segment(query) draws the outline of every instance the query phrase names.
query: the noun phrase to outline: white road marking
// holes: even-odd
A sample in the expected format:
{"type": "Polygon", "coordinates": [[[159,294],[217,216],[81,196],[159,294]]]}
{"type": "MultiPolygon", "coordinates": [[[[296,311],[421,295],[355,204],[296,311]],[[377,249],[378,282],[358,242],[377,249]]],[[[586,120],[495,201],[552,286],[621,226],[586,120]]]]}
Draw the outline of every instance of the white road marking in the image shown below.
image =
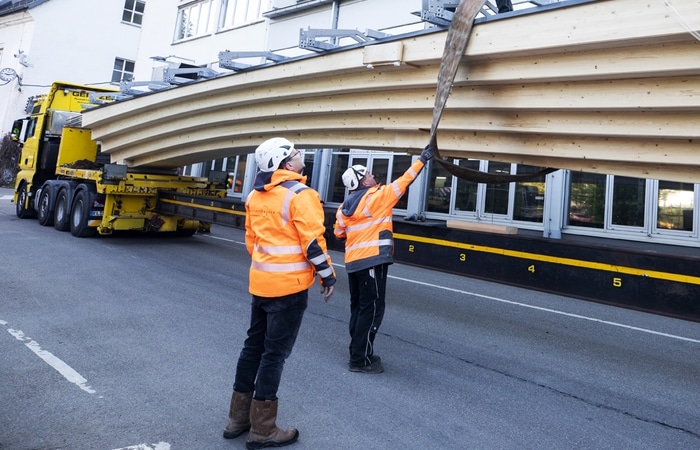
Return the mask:
{"type": "MultiPolygon", "coordinates": [[[[436,288],[473,296],[495,301],[537,310],[579,319],[590,321],[641,332],[670,338],[695,343],[700,343],[700,340],[656,331],[595,318],[537,306],[526,304],[486,295],[442,286],[429,283],[388,275],[389,278],[436,288]]],[[[241,242],[229,239],[210,236],[212,238],[231,242],[241,244],[241,242]]],[[[333,263],[334,266],[341,267],[346,267],[342,264],[333,263]]]]}
{"type": "Polygon", "coordinates": [[[1,195],[0,198],[0,200],[11,200],[13,199],[13,195],[1,195]]]}
{"type": "Polygon", "coordinates": [[[638,327],[623,324],[586,316],[570,313],[553,309],[536,306],[486,295],[432,284],[393,276],[388,277],[399,280],[441,289],[464,294],[504,303],[547,312],[560,315],[604,324],[646,333],[694,343],[700,343],[700,340],[665,333],[638,327]]]}
{"type": "MultiPolygon", "coordinates": [[[[69,381],[75,384],[83,390],[91,394],[97,393],[87,384],[87,380],[63,361],[48,351],[42,349],[38,343],[25,335],[22,331],[9,328],[6,330],[18,340],[25,343],[27,347],[43,360],[57,371],[69,381]]],[[[4,326],[7,325],[7,322],[0,320],[0,324],[4,326]]]]}
{"type": "Polygon", "coordinates": [[[113,449],[116,450],[170,450],[170,444],[165,442],[159,442],[151,446],[147,444],[140,444],[132,446],[120,448],[121,449],[113,449]]]}

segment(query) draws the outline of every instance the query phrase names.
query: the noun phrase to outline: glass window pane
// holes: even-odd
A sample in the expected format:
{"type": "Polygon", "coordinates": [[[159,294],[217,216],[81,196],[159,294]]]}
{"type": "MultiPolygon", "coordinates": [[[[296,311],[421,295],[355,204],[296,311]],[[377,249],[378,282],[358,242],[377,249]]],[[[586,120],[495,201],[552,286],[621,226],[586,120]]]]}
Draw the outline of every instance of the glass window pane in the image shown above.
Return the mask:
{"type": "Polygon", "coordinates": [[[657,228],[663,229],[676,230],[693,231],[694,203],[694,185],[690,183],[686,183],[665,181],[659,181],[658,188],[658,197],[657,228]]]}
{"type": "Polygon", "coordinates": [[[349,154],[333,154],[332,159],[331,172],[329,178],[328,192],[325,199],[329,202],[341,203],[344,201],[345,189],[342,179],[342,173],[348,168],[349,154]]]}
{"type": "MultiPolygon", "coordinates": [[[[457,178],[455,181],[456,183],[456,188],[455,211],[476,212],[478,183],[457,178]]],[[[479,170],[480,162],[479,160],[459,160],[458,162],[459,166],[469,168],[467,169],[479,170]]]]}
{"type": "Polygon", "coordinates": [[[601,174],[596,174],[581,172],[572,172],[570,175],[570,199],[568,224],[572,226],[578,226],[604,229],[605,194],[606,182],[606,176],[601,174]]]}
{"type": "MultiPolygon", "coordinates": [[[[514,202],[513,219],[523,221],[542,223],[543,219],[545,187],[545,176],[543,175],[535,179],[523,182],[517,182],[516,185],[514,202]]],[[[535,173],[543,169],[539,167],[525,165],[517,165],[517,174],[524,174],[535,173]]]]}
{"type": "Polygon", "coordinates": [[[452,175],[448,172],[439,164],[432,164],[430,171],[430,175],[428,183],[426,207],[426,211],[442,213],[449,213],[450,200],[451,196],[451,190],[453,179],[452,175]]]}
{"type": "Polygon", "coordinates": [[[372,167],[371,172],[374,176],[377,183],[384,185],[388,185],[391,181],[389,178],[388,168],[389,160],[385,158],[378,158],[374,157],[372,161],[372,167]]]}
{"type": "Polygon", "coordinates": [[[302,174],[307,177],[306,185],[310,187],[315,187],[313,176],[314,172],[314,163],[316,156],[316,152],[311,150],[307,150],[302,152],[305,167],[302,174]]]}
{"type": "Polygon", "coordinates": [[[633,226],[640,227],[644,226],[645,205],[646,183],[645,179],[617,176],[615,176],[613,181],[612,224],[616,225],[633,226]]]}
{"type": "MultiPolygon", "coordinates": [[[[412,159],[410,155],[395,155],[393,159],[392,173],[390,177],[390,182],[398,178],[410,167],[412,159]]],[[[408,201],[410,186],[405,193],[401,198],[395,207],[395,208],[406,209],[408,206],[408,201]]]]}
{"type": "MultiPolygon", "coordinates": [[[[486,190],[485,202],[484,209],[485,213],[504,215],[508,214],[509,183],[503,183],[501,184],[488,184],[486,190]]],[[[494,162],[490,161],[488,167],[488,173],[505,175],[510,174],[511,163],[494,162]]]]}
{"type": "Polygon", "coordinates": [[[232,190],[236,193],[242,193],[242,186],[246,171],[247,159],[247,155],[241,155],[237,157],[238,161],[237,163],[237,167],[234,185],[232,190]]]}

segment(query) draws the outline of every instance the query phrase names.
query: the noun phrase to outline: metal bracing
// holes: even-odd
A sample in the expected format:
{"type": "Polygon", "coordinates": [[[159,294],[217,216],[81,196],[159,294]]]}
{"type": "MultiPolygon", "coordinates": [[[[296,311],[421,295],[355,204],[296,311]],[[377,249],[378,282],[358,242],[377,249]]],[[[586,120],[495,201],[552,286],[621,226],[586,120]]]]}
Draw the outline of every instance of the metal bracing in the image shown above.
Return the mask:
{"type": "Polygon", "coordinates": [[[210,68],[202,67],[192,67],[184,68],[165,68],[163,74],[163,81],[167,83],[176,84],[181,84],[203,79],[208,79],[215,78],[219,73],[210,68]]]}
{"type": "Polygon", "coordinates": [[[299,48],[305,49],[317,52],[322,52],[340,47],[337,43],[339,38],[350,38],[361,44],[376,40],[383,39],[392,35],[369,29],[364,34],[357,30],[347,29],[314,29],[310,28],[306,30],[300,29],[299,48]],[[319,40],[319,38],[330,38],[331,42],[319,40]]]}
{"type": "Polygon", "coordinates": [[[277,62],[281,62],[289,58],[269,51],[232,51],[226,50],[219,52],[219,67],[235,71],[238,71],[257,66],[257,65],[246,64],[235,61],[239,59],[260,58],[264,58],[265,62],[258,65],[265,64],[268,61],[277,62]]]}

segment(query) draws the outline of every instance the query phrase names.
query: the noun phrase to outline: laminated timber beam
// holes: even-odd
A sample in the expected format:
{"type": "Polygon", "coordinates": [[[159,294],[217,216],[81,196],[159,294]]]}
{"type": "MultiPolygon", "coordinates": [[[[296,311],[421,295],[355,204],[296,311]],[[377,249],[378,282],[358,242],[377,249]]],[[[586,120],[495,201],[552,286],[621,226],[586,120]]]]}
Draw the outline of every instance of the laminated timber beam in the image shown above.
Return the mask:
{"type": "MultiPolygon", "coordinates": [[[[474,158],[637,177],[700,182],[700,44],[682,25],[661,0],[601,0],[475,24],[436,136],[443,157],[474,158]]],[[[438,71],[447,32],[443,30],[416,34],[310,57],[300,58],[146,95],[86,112],[83,119],[112,161],[136,167],[173,167],[252,151],[264,139],[281,134],[305,148],[358,148],[393,151],[419,151],[428,141],[438,71]]],[[[671,0],[691,29],[700,30],[700,0],[671,0]]]]}

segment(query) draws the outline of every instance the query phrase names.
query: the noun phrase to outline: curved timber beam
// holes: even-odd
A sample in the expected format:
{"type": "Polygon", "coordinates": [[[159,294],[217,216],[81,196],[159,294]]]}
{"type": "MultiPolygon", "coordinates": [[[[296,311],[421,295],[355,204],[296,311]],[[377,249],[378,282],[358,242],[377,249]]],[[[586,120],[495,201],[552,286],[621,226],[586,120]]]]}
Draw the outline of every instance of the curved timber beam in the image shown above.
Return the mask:
{"type": "MultiPolygon", "coordinates": [[[[603,0],[475,25],[438,129],[438,141],[443,157],[484,159],[591,172],[659,179],[700,182],[700,63],[700,45],[666,9],[662,0],[603,0]]],[[[250,152],[266,138],[280,134],[307,148],[356,148],[417,152],[428,143],[438,70],[447,32],[443,30],[416,34],[315,56],[305,57],[150,94],[87,111],[82,119],[113,161],[136,167],[172,167],[250,152]]],[[[672,0],[692,29],[700,29],[700,1],[672,0]]]]}

